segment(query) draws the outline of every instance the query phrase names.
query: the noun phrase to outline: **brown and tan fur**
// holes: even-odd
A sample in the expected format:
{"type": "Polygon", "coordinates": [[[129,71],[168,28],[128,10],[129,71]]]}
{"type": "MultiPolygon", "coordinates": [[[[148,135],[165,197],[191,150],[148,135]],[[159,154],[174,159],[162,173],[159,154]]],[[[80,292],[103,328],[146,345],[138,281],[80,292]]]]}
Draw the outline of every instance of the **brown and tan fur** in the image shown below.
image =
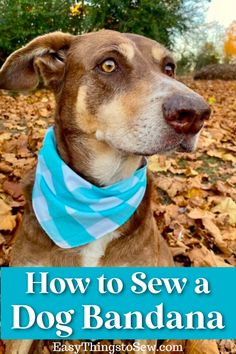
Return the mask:
{"type": "MultiPolygon", "coordinates": [[[[65,162],[76,172],[94,184],[102,186],[111,184],[129,176],[142,164],[143,156],[175,150],[181,145],[189,151],[194,149],[199,134],[186,135],[177,133],[164,122],[162,111],[163,99],[177,92],[187,96],[199,96],[188,88],[165,74],[165,65],[169,63],[174,66],[174,61],[170,53],[155,41],[136,35],[103,30],[103,31],[77,36],[56,32],[37,38],[10,56],[0,72],[0,88],[10,90],[27,90],[37,87],[40,75],[47,86],[53,90],[56,99],[55,130],[58,151],[65,162]],[[110,58],[116,62],[118,68],[110,74],[101,71],[101,63],[110,58]]],[[[71,249],[62,249],[55,245],[40,227],[32,209],[31,195],[34,178],[33,172],[31,176],[25,183],[25,193],[27,201],[24,218],[12,255],[11,266],[168,266],[174,266],[173,260],[167,245],[158,232],[151,209],[152,177],[148,173],[148,184],[145,196],[134,215],[119,229],[89,245],[71,249]]],[[[30,342],[16,342],[11,343],[10,353],[27,354],[30,346],[30,342]]]]}

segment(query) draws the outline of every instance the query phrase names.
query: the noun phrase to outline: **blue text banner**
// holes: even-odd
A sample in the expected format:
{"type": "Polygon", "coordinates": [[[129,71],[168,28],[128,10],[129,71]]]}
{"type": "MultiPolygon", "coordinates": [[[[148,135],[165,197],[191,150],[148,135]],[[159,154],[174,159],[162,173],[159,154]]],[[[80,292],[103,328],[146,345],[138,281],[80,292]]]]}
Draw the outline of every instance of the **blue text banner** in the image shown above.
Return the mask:
{"type": "Polygon", "coordinates": [[[236,308],[235,304],[236,282],[236,268],[98,268],[35,268],[31,267],[17,268],[1,268],[1,338],[6,339],[133,339],[217,339],[236,338],[236,308]]]}

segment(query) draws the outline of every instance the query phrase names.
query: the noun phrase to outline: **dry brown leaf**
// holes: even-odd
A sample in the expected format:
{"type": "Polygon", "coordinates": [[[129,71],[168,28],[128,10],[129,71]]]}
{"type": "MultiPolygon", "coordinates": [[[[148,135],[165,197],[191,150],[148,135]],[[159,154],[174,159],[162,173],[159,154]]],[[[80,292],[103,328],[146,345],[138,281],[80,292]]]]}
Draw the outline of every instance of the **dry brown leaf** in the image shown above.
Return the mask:
{"type": "Polygon", "coordinates": [[[223,149],[219,149],[217,150],[209,150],[208,149],[207,154],[210,156],[219,158],[225,161],[229,161],[235,163],[236,163],[236,157],[233,155],[227,152],[223,149]]]}
{"type": "MultiPolygon", "coordinates": [[[[219,134],[219,131],[214,132],[214,136],[213,137],[213,132],[211,132],[204,130],[202,133],[201,139],[202,143],[202,145],[204,148],[208,148],[210,146],[214,143],[216,134],[219,134]]],[[[223,137],[223,133],[220,133],[219,138],[222,138],[223,137]]]]}
{"type": "Polygon", "coordinates": [[[5,215],[0,215],[0,230],[7,231],[11,231],[15,228],[16,224],[16,217],[15,215],[7,214],[5,215]]]}
{"type": "MultiPolygon", "coordinates": [[[[42,354],[51,354],[51,353],[47,347],[45,345],[43,348],[42,354]]],[[[71,352],[72,354],[74,353],[72,352],[71,352]]]]}
{"type": "Polygon", "coordinates": [[[185,354],[219,354],[219,352],[216,341],[214,340],[188,340],[187,342],[186,340],[185,354]]]}
{"type": "Polygon", "coordinates": [[[26,134],[22,134],[18,137],[17,142],[17,155],[21,157],[24,157],[29,156],[30,158],[30,151],[28,149],[28,136],[26,134]]]}
{"type": "Polygon", "coordinates": [[[167,192],[169,189],[172,183],[172,179],[168,177],[160,176],[159,176],[156,182],[158,187],[162,189],[167,192]]]}
{"type": "Polygon", "coordinates": [[[11,231],[15,228],[16,224],[16,216],[11,214],[11,209],[1,198],[0,200],[0,230],[7,231],[11,231]]]}
{"type": "Polygon", "coordinates": [[[5,161],[10,163],[13,164],[17,163],[17,159],[14,153],[5,153],[1,155],[3,156],[2,157],[5,161]]]}
{"type": "Polygon", "coordinates": [[[199,173],[191,167],[188,167],[186,170],[185,175],[188,177],[197,176],[199,173]]]}
{"type": "Polygon", "coordinates": [[[5,162],[3,161],[1,162],[0,163],[0,172],[7,173],[13,172],[12,171],[13,169],[14,168],[5,162]]]}
{"type": "Polygon", "coordinates": [[[202,222],[204,226],[210,233],[214,238],[215,243],[218,248],[225,254],[229,256],[232,254],[232,250],[229,249],[225,241],[224,242],[220,230],[210,218],[204,218],[203,217],[202,222]]]}
{"type": "Polygon", "coordinates": [[[0,340],[0,353],[4,353],[5,351],[5,346],[2,340],[0,340]]]}
{"type": "Polygon", "coordinates": [[[221,257],[215,255],[213,251],[209,250],[203,245],[201,245],[201,248],[195,248],[189,251],[187,251],[187,255],[188,255],[194,267],[230,267],[230,265],[223,261],[221,257]]]}
{"type": "Polygon", "coordinates": [[[189,250],[189,247],[183,244],[182,246],[177,244],[176,242],[176,246],[171,247],[171,252],[173,257],[177,256],[178,255],[185,255],[187,250],[188,248],[189,250]]]}
{"type": "Polygon", "coordinates": [[[223,214],[227,214],[229,217],[229,221],[231,225],[235,225],[236,223],[236,203],[230,197],[226,197],[228,198],[225,198],[217,205],[213,208],[210,210],[215,213],[218,212],[223,214]]]}
{"type": "MultiPolygon", "coordinates": [[[[0,245],[4,244],[6,241],[4,237],[0,234],[0,245]]],[[[1,354],[1,350],[0,352],[1,354]]]]}
{"type": "Polygon", "coordinates": [[[217,190],[223,194],[223,195],[227,195],[231,197],[235,202],[236,200],[236,189],[231,186],[231,185],[226,182],[220,181],[221,180],[217,181],[215,187],[216,185],[217,190]]]}
{"type": "Polygon", "coordinates": [[[228,183],[235,184],[236,184],[236,175],[234,175],[228,179],[228,183]]]}
{"type": "Polygon", "coordinates": [[[7,140],[11,139],[12,136],[11,133],[8,132],[4,132],[0,134],[0,143],[7,140]]]}
{"type": "Polygon", "coordinates": [[[236,354],[236,340],[220,340],[219,343],[219,348],[221,353],[224,354],[228,353],[231,354],[236,354]]]}
{"type": "Polygon", "coordinates": [[[209,218],[213,218],[214,215],[210,212],[209,211],[198,208],[196,208],[192,209],[188,214],[188,218],[189,217],[192,219],[198,219],[209,218]]]}
{"type": "Polygon", "coordinates": [[[172,163],[163,156],[158,156],[156,155],[151,157],[148,160],[148,165],[149,169],[153,172],[165,172],[170,168],[171,164],[172,163]]]}
{"type": "Polygon", "coordinates": [[[172,178],[172,183],[169,189],[166,191],[171,198],[175,197],[178,193],[180,193],[184,191],[185,187],[183,183],[177,180],[173,180],[172,178]]]}
{"type": "Polygon", "coordinates": [[[21,184],[19,183],[8,181],[6,180],[3,184],[3,189],[6,193],[10,195],[15,199],[23,198],[23,193],[21,184]]]}
{"type": "Polygon", "coordinates": [[[172,220],[176,220],[178,216],[179,212],[179,208],[178,205],[172,204],[171,204],[167,206],[162,206],[161,204],[156,212],[156,213],[160,212],[165,214],[164,215],[165,222],[168,226],[172,221],[172,220]]]}
{"type": "Polygon", "coordinates": [[[9,207],[1,198],[0,201],[0,215],[4,215],[11,211],[11,207],[9,207]]]}
{"type": "Polygon", "coordinates": [[[236,228],[230,227],[225,230],[222,231],[222,237],[224,241],[225,241],[228,246],[228,247],[232,249],[235,254],[236,252],[236,228]]]}

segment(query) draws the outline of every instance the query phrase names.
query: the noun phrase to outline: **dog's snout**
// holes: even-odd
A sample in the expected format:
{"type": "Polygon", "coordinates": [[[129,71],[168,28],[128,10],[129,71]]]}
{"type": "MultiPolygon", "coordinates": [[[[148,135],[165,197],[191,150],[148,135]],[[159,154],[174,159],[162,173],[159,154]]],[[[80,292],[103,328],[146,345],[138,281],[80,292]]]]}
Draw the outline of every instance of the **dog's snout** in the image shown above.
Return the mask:
{"type": "Polygon", "coordinates": [[[163,104],[163,114],[166,121],[177,133],[194,134],[199,132],[203,126],[205,120],[209,119],[211,111],[210,106],[199,96],[186,96],[177,94],[169,97],[166,100],[163,104]]]}

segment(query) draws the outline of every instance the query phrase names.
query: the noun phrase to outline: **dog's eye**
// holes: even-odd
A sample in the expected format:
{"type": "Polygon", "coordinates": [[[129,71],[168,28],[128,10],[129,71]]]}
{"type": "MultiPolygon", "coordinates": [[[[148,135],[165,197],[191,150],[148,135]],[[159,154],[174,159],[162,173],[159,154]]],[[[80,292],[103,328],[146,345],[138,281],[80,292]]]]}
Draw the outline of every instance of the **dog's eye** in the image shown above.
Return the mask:
{"type": "Polygon", "coordinates": [[[114,60],[110,59],[108,59],[104,61],[100,66],[100,68],[103,72],[110,73],[116,70],[117,66],[114,60]]]}
{"type": "Polygon", "coordinates": [[[164,73],[169,76],[172,77],[174,76],[174,69],[175,69],[173,64],[166,64],[164,68],[164,73]]]}

